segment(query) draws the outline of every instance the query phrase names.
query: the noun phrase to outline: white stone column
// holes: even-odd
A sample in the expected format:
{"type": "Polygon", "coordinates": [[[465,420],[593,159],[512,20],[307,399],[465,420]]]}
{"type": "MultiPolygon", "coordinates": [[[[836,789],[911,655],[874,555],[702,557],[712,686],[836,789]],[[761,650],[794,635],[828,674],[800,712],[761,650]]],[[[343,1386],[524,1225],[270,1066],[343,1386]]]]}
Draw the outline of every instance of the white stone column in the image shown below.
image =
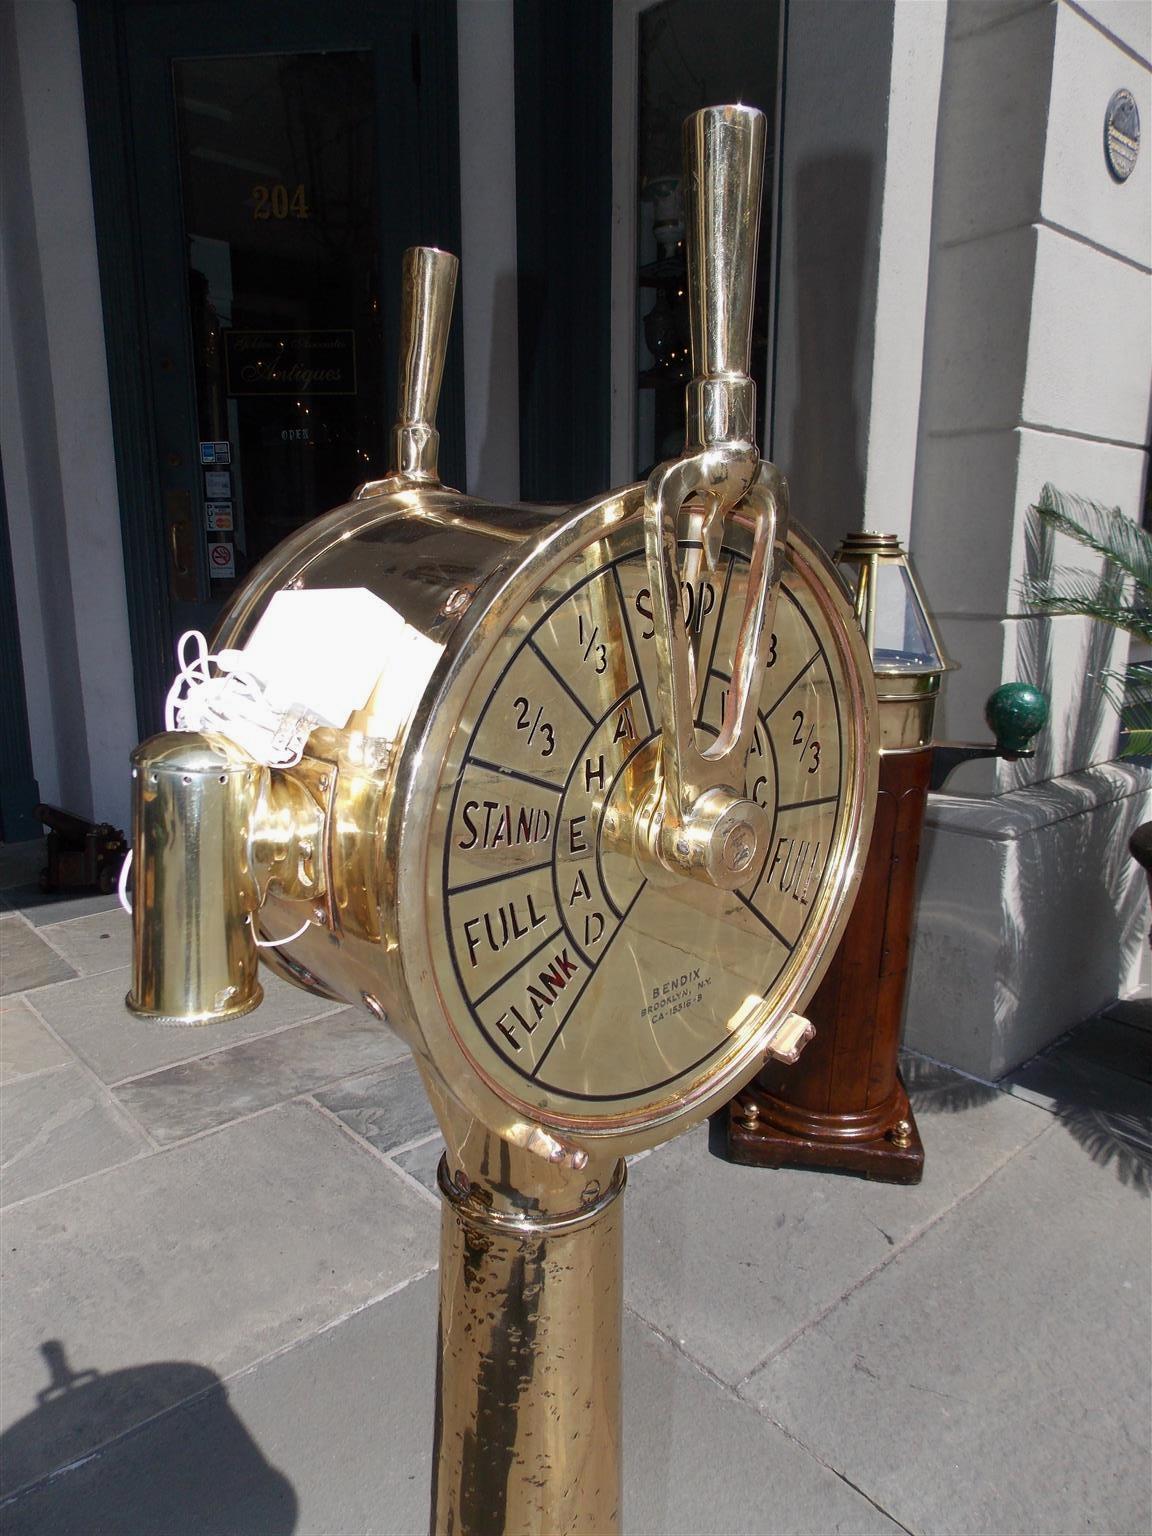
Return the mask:
{"type": "MultiPolygon", "coordinates": [[[[1146,473],[1152,367],[1148,322],[1152,307],[1152,152],[1145,143],[1133,175],[1122,185],[1109,175],[1102,147],[1108,98],[1121,85],[1134,92],[1144,124],[1152,122],[1148,8],[1117,3],[952,0],[942,86],[922,411],[910,542],[947,646],[963,669],[948,679],[937,735],[982,739],[984,700],[1002,681],[1031,680],[1051,695],[1052,717],[1031,764],[974,765],[957,773],[930,808],[923,857],[924,875],[907,1010],[908,1043],[983,1075],[996,1076],[1117,995],[1146,954],[1143,881],[1126,856],[1127,833],[1150,813],[1147,772],[1096,768],[1116,751],[1116,719],[1093,678],[1113,650],[1111,633],[1086,621],[1021,616],[1020,581],[1043,558],[1029,511],[1046,481],[1139,516],[1146,473]],[[968,1039],[974,1018],[987,1016],[988,1033],[968,1039]]],[[[1099,565],[1063,538],[1054,552],[1059,564],[1099,565]]]]}
{"type": "Polygon", "coordinates": [[[4,406],[0,423],[34,764],[43,796],[71,810],[126,827],[129,804],[128,750],[137,736],[119,514],[76,15],[70,0],[18,0],[5,8],[5,85],[3,115],[4,406]]]}

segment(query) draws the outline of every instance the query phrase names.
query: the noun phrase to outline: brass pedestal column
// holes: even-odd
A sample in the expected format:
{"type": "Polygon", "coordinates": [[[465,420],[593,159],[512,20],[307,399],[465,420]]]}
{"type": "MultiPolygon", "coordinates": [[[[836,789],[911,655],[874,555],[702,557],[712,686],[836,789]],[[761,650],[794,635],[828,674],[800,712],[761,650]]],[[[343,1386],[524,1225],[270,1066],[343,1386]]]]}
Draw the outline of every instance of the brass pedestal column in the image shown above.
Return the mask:
{"type": "Polygon", "coordinates": [[[432,1536],[617,1536],[621,1518],[621,1433],[622,1203],[625,1163],[607,1159],[577,1168],[556,1165],[477,1128],[459,1145],[450,1144],[438,1172],[443,1202],[437,1366],[438,1401],[433,1464],[432,1536]]]}

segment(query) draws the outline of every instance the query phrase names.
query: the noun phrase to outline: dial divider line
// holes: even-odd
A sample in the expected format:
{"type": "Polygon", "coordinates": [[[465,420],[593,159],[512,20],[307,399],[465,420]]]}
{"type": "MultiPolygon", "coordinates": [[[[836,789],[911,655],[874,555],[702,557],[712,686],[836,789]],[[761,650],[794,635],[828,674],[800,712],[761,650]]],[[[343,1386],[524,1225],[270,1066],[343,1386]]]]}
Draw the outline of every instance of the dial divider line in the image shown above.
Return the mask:
{"type": "Polygon", "coordinates": [[[634,894],[623,915],[619,924],[610,937],[601,953],[589,967],[587,976],[574,996],[564,1017],[560,1022],[530,1074],[532,1080],[536,1080],[548,1057],[576,1008],[584,991],[605,959],[615,940],[626,924],[627,919],[640,896],[646,888],[648,882],[646,877],[634,894]]]}
{"type": "Polygon", "coordinates": [[[769,718],[801,679],[824,653],[820,646],[781,692],[773,704],[765,713],[765,719],[769,718]]]}
{"type": "Polygon", "coordinates": [[[551,867],[552,859],[550,858],[541,862],[518,869],[509,870],[450,888],[445,892],[448,897],[467,893],[480,888],[503,881],[509,880],[536,873],[551,867]]]}
{"type": "Polygon", "coordinates": [[[734,893],[741,902],[772,934],[784,947],[790,955],[795,950],[796,944],[790,944],[785,937],[755,905],[753,901],[737,889],[734,893]]]}
{"type": "Polygon", "coordinates": [[[471,756],[465,759],[465,765],[469,764],[505,777],[517,779],[548,791],[560,797],[562,792],[561,787],[544,779],[513,768],[471,756]]]}
{"type": "Polygon", "coordinates": [[[647,694],[643,670],[640,664],[636,643],[619,574],[618,566],[619,562],[615,562],[611,568],[617,592],[623,626],[627,637],[633,664],[650,731],[656,731],[659,727],[653,718],[647,694]]]}
{"type": "Polygon", "coordinates": [[[502,986],[550,944],[554,942],[564,931],[562,922],[552,933],[548,935],[531,951],[520,959],[481,995],[473,1000],[472,1006],[477,1009],[502,986]]]}
{"type": "Polygon", "coordinates": [[[528,638],[526,646],[533,652],[589,722],[594,724],[594,717],[579,697],[532,638],[528,638]]]}
{"type": "Polygon", "coordinates": [[[834,794],[815,799],[798,801],[780,805],[777,808],[778,812],[784,812],[800,808],[817,807],[826,804],[837,802],[840,798],[839,794],[834,794]]]}

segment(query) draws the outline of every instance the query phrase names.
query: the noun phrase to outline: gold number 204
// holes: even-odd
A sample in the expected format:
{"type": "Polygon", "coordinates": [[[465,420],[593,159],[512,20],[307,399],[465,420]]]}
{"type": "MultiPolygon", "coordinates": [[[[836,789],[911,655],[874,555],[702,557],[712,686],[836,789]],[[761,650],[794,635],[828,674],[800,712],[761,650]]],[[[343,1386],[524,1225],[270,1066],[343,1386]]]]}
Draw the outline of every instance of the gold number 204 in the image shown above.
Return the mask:
{"type": "Polygon", "coordinates": [[[311,219],[311,210],[307,200],[304,185],[299,183],[292,191],[282,183],[269,185],[257,185],[252,188],[253,216],[254,220],[285,220],[289,217],[300,220],[311,219]]]}

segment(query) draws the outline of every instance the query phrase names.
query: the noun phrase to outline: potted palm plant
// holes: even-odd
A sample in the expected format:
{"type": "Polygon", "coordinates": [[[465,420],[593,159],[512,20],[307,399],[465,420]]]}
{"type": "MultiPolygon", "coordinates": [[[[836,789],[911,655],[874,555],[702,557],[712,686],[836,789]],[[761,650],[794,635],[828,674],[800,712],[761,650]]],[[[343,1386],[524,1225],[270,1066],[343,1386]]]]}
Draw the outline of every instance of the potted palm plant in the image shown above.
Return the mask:
{"type": "MultiPolygon", "coordinates": [[[[1152,535],[1122,512],[1062,491],[1047,483],[1034,510],[1043,526],[1071,538],[1104,558],[1101,573],[1057,566],[1042,577],[1025,578],[1022,597],[1032,612],[1048,615],[1082,615],[1125,632],[1146,648],[1152,648],[1152,535]]],[[[1122,756],[1152,756],[1152,660],[1141,654],[1121,668],[1105,670],[1096,680],[1120,712],[1122,756]]],[[[1130,840],[1130,850],[1147,874],[1152,893],[1152,821],[1137,828],[1130,840]]]]}

